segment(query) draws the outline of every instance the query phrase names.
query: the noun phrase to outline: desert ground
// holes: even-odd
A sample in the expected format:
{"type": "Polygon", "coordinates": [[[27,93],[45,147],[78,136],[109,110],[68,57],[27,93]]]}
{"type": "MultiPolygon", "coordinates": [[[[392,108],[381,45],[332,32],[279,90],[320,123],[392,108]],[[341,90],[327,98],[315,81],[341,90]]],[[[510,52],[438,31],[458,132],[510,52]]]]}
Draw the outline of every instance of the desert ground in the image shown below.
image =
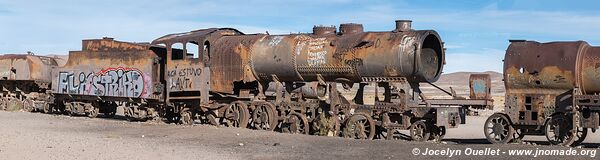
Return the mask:
{"type": "MultiPolygon", "coordinates": [[[[468,117],[468,123],[455,129],[449,129],[446,137],[441,143],[427,142],[415,142],[404,140],[359,140],[330,137],[290,134],[234,128],[228,128],[197,124],[190,126],[167,124],[160,122],[128,122],[124,120],[80,117],[74,117],[36,113],[0,111],[0,133],[0,159],[126,159],[130,160],[141,159],[406,159],[445,159],[449,156],[413,155],[412,151],[416,148],[423,150],[428,149],[453,149],[464,150],[468,148],[482,150],[488,148],[494,150],[498,149],[504,152],[510,149],[554,149],[569,150],[570,148],[559,146],[551,146],[545,143],[545,137],[535,136],[526,136],[524,143],[502,145],[488,144],[483,135],[482,127],[486,117],[480,116],[468,117]]],[[[591,133],[582,146],[575,147],[574,150],[596,151],[600,144],[600,135],[591,133]]],[[[487,156],[465,155],[456,155],[449,158],[472,159],[492,158],[505,159],[531,159],[533,156],[515,156],[497,155],[487,156]]],[[[584,156],[541,156],[541,158],[558,159],[591,159],[590,155],[584,156]]]]}
{"type": "MultiPolygon", "coordinates": [[[[548,145],[544,136],[526,136],[523,142],[503,145],[489,144],[483,133],[483,126],[487,117],[503,108],[503,93],[502,74],[494,72],[487,72],[492,75],[494,104],[494,110],[479,110],[479,116],[467,116],[467,124],[448,130],[443,142],[413,142],[406,139],[394,140],[358,140],[341,138],[291,134],[235,128],[230,128],[199,124],[189,125],[167,124],[163,122],[131,122],[121,119],[90,118],[16,111],[0,111],[0,160],[7,159],[125,159],[129,160],[142,159],[448,159],[481,159],[485,158],[504,159],[530,159],[534,158],[555,159],[594,159],[600,145],[600,135],[590,132],[583,145],[572,148],[548,145]],[[550,155],[507,155],[511,150],[550,151],[561,151],[576,150],[587,155],[554,156],[550,155]],[[420,153],[433,153],[427,151],[436,151],[449,153],[450,149],[465,152],[460,155],[423,155],[420,153]],[[467,151],[482,151],[484,155],[467,155],[467,151]],[[488,150],[498,150],[503,154],[489,155],[488,150]],[[415,156],[415,150],[421,151],[415,156]]],[[[453,87],[459,95],[468,97],[468,87],[454,87],[458,86],[468,86],[468,71],[443,75],[436,85],[445,88],[453,87]]],[[[443,98],[445,94],[425,85],[423,90],[429,95],[443,98]]],[[[408,135],[408,131],[402,131],[404,138],[408,135]]]]}

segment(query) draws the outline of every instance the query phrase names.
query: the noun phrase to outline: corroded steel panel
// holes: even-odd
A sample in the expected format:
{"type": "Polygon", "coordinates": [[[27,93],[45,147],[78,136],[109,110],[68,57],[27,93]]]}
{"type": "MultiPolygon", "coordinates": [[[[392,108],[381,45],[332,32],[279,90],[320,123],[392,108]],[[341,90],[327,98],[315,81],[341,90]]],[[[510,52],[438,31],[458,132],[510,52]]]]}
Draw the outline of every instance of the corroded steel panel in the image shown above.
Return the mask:
{"type": "Polygon", "coordinates": [[[583,41],[541,43],[533,41],[512,41],[506,53],[504,65],[504,76],[506,89],[508,93],[517,92],[525,92],[522,90],[532,90],[561,93],[577,87],[581,88],[584,93],[596,93],[600,92],[600,55],[600,48],[591,46],[587,43],[583,41]]]}
{"type": "Polygon", "coordinates": [[[576,94],[596,94],[600,92],[600,51],[599,47],[594,47],[583,41],[541,43],[533,41],[526,41],[519,40],[512,41],[505,54],[504,67],[504,77],[506,92],[506,101],[505,110],[513,123],[524,125],[543,125],[548,117],[556,113],[561,113],[568,112],[573,104],[573,100],[574,88],[582,92],[576,94]]]}
{"type": "Polygon", "coordinates": [[[156,86],[160,81],[157,74],[158,64],[155,63],[158,57],[151,49],[149,45],[131,43],[115,41],[111,39],[105,38],[106,39],[88,40],[83,40],[83,51],[70,51],[68,62],[63,66],[58,68],[57,73],[54,73],[52,86],[54,94],[91,95],[96,96],[119,97],[142,98],[158,98],[154,91],[156,86]]]}
{"type": "MultiPolygon", "coordinates": [[[[166,64],[167,74],[167,92],[200,91],[201,97],[202,95],[207,102],[208,90],[226,93],[233,93],[232,89],[233,87],[232,81],[243,79],[239,73],[243,73],[240,67],[242,63],[240,54],[244,54],[248,51],[243,51],[243,37],[239,39],[221,40],[222,37],[226,36],[243,35],[243,33],[231,28],[209,28],[183,33],[172,34],[164,36],[153,41],[152,44],[161,45],[166,45],[168,52],[166,64]],[[196,58],[185,56],[181,58],[173,59],[171,55],[176,54],[187,53],[187,48],[172,48],[174,44],[184,44],[193,43],[198,45],[198,49],[200,57],[196,58]],[[185,72],[194,70],[193,74],[185,74],[185,72]]],[[[194,96],[192,95],[184,94],[179,96],[194,96]]]]}
{"type": "Polygon", "coordinates": [[[470,95],[470,99],[491,99],[491,79],[489,74],[471,74],[469,80],[470,95]]]}
{"type": "Polygon", "coordinates": [[[34,81],[42,83],[50,83],[52,78],[51,77],[52,71],[57,65],[56,59],[49,57],[32,55],[30,54],[23,54],[19,55],[9,54],[7,55],[0,55],[0,80],[19,80],[34,81]]]}
{"type": "Polygon", "coordinates": [[[211,90],[224,93],[233,93],[234,82],[251,82],[256,80],[254,74],[252,73],[249,59],[252,45],[258,40],[266,35],[247,35],[245,36],[227,36],[220,38],[212,43],[213,45],[210,59],[211,77],[213,80],[211,84],[211,90]]]}
{"type": "Polygon", "coordinates": [[[281,35],[270,35],[258,41],[252,48],[251,61],[254,72],[261,81],[271,81],[275,75],[280,81],[316,81],[319,77],[327,81],[333,81],[337,79],[344,79],[351,82],[360,82],[363,77],[404,77],[413,82],[435,82],[441,73],[444,62],[444,53],[442,41],[438,34],[432,30],[411,30],[403,32],[394,31],[388,32],[362,32],[362,26],[353,25],[342,25],[340,34],[303,34],[281,35]]]}

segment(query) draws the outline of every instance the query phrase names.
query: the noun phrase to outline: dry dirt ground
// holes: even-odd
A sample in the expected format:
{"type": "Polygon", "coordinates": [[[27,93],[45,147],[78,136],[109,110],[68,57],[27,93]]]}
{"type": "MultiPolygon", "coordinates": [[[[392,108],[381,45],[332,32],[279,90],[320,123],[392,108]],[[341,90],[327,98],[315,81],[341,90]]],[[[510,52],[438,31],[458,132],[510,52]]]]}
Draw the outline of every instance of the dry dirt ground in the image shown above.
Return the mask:
{"type": "MultiPolygon", "coordinates": [[[[465,151],[469,148],[483,150],[487,148],[504,151],[511,149],[556,149],[569,150],[565,147],[544,145],[545,137],[526,137],[527,144],[516,144],[496,145],[488,144],[482,133],[482,127],[486,117],[468,117],[468,124],[456,129],[449,129],[446,138],[442,143],[423,142],[413,142],[402,140],[356,140],[340,138],[289,134],[233,128],[223,128],[207,125],[199,125],[187,126],[150,122],[128,122],[123,120],[98,118],[92,119],[85,117],[73,117],[35,113],[0,111],[0,159],[158,159],[408,159],[445,159],[449,156],[437,156],[413,155],[412,151],[417,148],[423,151],[427,149],[456,149],[465,151]]],[[[504,159],[531,159],[531,156],[508,156],[504,155],[486,156],[478,156],[456,155],[450,158],[469,159],[481,159],[485,158],[504,159]]],[[[590,150],[597,151],[600,144],[600,135],[591,133],[584,144],[586,148],[580,148],[575,150],[590,150]]],[[[590,159],[590,156],[541,156],[545,159],[590,159]]]]}

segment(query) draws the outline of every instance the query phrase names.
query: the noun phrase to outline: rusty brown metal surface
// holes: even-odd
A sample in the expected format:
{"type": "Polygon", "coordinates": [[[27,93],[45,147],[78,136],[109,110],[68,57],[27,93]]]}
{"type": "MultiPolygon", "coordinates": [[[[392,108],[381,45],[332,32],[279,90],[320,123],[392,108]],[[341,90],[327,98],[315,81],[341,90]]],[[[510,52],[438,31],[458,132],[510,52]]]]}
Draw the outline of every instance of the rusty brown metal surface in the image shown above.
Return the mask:
{"type": "Polygon", "coordinates": [[[156,85],[160,84],[159,73],[159,68],[157,63],[158,55],[150,49],[150,45],[146,44],[140,44],[116,41],[111,38],[84,40],[82,51],[70,51],[68,62],[63,66],[58,68],[56,73],[54,73],[52,86],[54,94],[87,95],[105,97],[118,97],[141,98],[158,99],[159,95],[155,93],[156,85]]]}
{"type": "Polygon", "coordinates": [[[6,55],[0,55],[0,80],[11,80],[34,81],[49,84],[51,81],[52,69],[56,67],[57,63],[55,59],[51,57],[38,56],[31,54],[22,54],[18,55],[14,54],[10,54],[6,55]]]}
{"type": "MultiPolygon", "coordinates": [[[[242,70],[242,58],[238,53],[225,51],[237,51],[235,47],[242,41],[235,41],[233,44],[228,41],[220,41],[222,37],[227,36],[244,35],[236,29],[228,28],[208,28],[184,33],[172,34],[164,36],[153,41],[152,45],[161,45],[165,46],[167,50],[166,59],[166,87],[168,94],[166,99],[174,99],[175,96],[182,97],[194,97],[202,99],[202,103],[208,102],[208,96],[209,90],[214,91],[228,93],[232,93],[233,83],[227,83],[243,79],[242,70]],[[189,52],[187,48],[188,44],[195,44],[198,49],[198,57],[193,57],[187,56],[189,52]],[[174,48],[174,44],[182,44],[184,48],[174,48]],[[184,54],[180,57],[172,56],[176,54],[184,54]],[[218,42],[225,43],[220,45],[218,42]]],[[[244,52],[240,50],[237,52],[244,52]]]]}
{"type": "Polygon", "coordinates": [[[444,53],[442,41],[436,31],[430,30],[414,30],[406,28],[407,24],[398,26],[402,28],[387,32],[363,32],[361,24],[341,24],[339,34],[323,34],[319,32],[312,34],[273,35],[267,36],[258,41],[252,49],[251,61],[254,72],[261,81],[271,81],[274,76],[281,81],[315,81],[319,79],[330,81],[341,79],[352,82],[359,82],[365,77],[406,77],[412,82],[435,82],[441,73],[444,62],[444,53]]]}
{"type": "Polygon", "coordinates": [[[600,62],[600,51],[599,47],[593,47],[583,41],[567,42],[559,42],[541,43],[533,41],[513,41],[509,47],[506,54],[504,66],[505,73],[504,74],[506,88],[509,93],[519,92],[520,89],[536,89],[542,91],[546,90],[550,91],[557,90],[558,92],[570,90],[576,87],[582,89],[583,93],[596,93],[600,92],[600,78],[600,69],[598,69],[600,62]]]}
{"type": "Polygon", "coordinates": [[[244,36],[226,36],[214,41],[212,51],[210,62],[212,83],[211,84],[211,90],[224,93],[233,93],[234,82],[252,82],[256,80],[251,68],[249,59],[252,45],[258,40],[267,35],[246,35],[244,36]]]}
{"type": "Polygon", "coordinates": [[[471,74],[469,78],[470,99],[491,99],[491,87],[492,83],[491,82],[491,78],[489,74],[471,74]]]}
{"type": "Polygon", "coordinates": [[[600,51],[599,47],[594,47],[583,41],[541,43],[533,41],[519,41],[512,41],[506,52],[504,64],[504,76],[506,91],[506,105],[505,109],[511,120],[517,124],[528,125],[543,125],[546,118],[556,113],[565,112],[573,105],[571,96],[575,93],[571,90],[575,89],[582,92],[579,94],[595,94],[600,92],[599,80],[600,74],[600,51]]]}

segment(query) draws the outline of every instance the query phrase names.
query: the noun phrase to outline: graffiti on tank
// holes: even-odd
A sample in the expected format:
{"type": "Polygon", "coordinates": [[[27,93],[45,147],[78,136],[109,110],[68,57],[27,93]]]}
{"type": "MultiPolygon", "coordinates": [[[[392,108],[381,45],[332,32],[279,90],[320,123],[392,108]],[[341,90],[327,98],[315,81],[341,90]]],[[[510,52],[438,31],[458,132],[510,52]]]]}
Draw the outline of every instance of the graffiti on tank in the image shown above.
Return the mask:
{"type": "Polygon", "coordinates": [[[486,82],[483,80],[474,80],[473,85],[473,89],[476,94],[485,94],[487,89],[486,82]]]}
{"type": "Polygon", "coordinates": [[[329,44],[326,40],[325,38],[314,38],[316,39],[311,39],[307,41],[303,41],[306,43],[302,43],[298,45],[302,47],[307,46],[308,55],[307,60],[307,64],[310,66],[320,66],[326,64],[326,56],[328,52],[325,49],[325,44],[329,44]]]}
{"type": "Polygon", "coordinates": [[[119,67],[117,68],[107,68],[95,73],[91,73],[81,72],[77,73],[69,72],[60,72],[58,79],[58,93],[89,95],[105,96],[128,97],[147,97],[146,85],[151,83],[149,79],[147,79],[139,69],[119,67]]]}
{"type": "Polygon", "coordinates": [[[169,82],[169,86],[167,86],[171,89],[175,89],[180,90],[188,88],[192,88],[192,79],[189,78],[191,77],[195,77],[200,76],[202,72],[202,68],[185,68],[179,69],[176,67],[175,69],[168,72],[169,82]]]}

